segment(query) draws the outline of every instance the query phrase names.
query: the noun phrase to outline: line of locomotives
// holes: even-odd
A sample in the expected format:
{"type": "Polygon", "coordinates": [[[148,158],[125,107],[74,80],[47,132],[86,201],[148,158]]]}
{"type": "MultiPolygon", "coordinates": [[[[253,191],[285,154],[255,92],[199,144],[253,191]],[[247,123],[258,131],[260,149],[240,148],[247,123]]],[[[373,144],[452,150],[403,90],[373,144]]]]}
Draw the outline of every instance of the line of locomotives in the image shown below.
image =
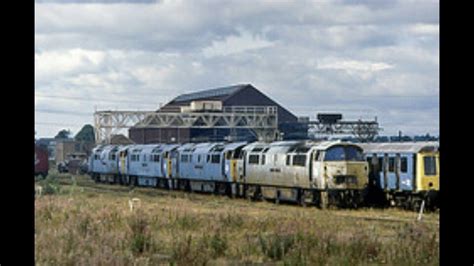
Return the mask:
{"type": "MultiPolygon", "coordinates": [[[[213,193],[256,200],[263,199],[272,200],[277,203],[281,201],[296,202],[303,206],[315,205],[325,209],[329,206],[348,207],[356,207],[367,204],[385,205],[393,202],[391,195],[399,190],[382,187],[389,183],[371,182],[381,178],[375,178],[372,164],[366,160],[363,148],[358,144],[340,141],[280,141],[271,143],[258,142],[250,143],[242,142],[222,143],[153,144],[141,145],[100,145],[93,150],[89,162],[89,173],[96,182],[105,182],[126,185],[155,187],[176,190],[213,193]],[[375,189],[379,185],[379,190],[375,189]]],[[[410,196],[422,199],[428,194],[415,185],[410,196]]],[[[433,181],[432,190],[437,189],[437,182],[433,181]]]]}

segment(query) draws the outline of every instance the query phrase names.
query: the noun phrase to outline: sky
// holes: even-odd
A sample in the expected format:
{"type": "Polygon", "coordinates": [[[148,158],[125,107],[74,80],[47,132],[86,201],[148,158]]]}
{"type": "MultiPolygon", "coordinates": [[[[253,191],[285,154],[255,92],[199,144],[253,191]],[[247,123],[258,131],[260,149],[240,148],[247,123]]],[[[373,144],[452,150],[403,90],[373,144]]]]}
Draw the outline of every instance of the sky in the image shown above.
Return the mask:
{"type": "Polygon", "coordinates": [[[93,113],[97,110],[155,110],[180,94],[238,84],[251,84],[296,115],[316,119],[317,112],[338,112],[343,114],[343,119],[377,119],[383,130],[380,135],[397,135],[400,129],[404,135],[426,134],[439,135],[439,1],[422,0],[388,1],[377,0],[293,1],[254,1],[246,0],[206,1],[176,1],[62,0],[36,0],[35,5],[35,125],[36,137],[53,137],[62,129],[70,129],[74,135],[86,124],[93,124],[93,113]]]}

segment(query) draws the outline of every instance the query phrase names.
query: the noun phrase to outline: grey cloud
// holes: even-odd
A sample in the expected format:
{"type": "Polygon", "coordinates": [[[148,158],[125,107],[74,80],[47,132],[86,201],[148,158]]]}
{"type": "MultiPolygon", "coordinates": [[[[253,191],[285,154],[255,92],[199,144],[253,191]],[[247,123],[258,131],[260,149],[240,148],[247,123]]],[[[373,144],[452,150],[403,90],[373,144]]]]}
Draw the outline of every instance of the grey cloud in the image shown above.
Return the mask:
{"type": "MultiPolygon", "coordinates": [[[[435,30],[439,20],[437,2],[367,1],[357,3],[298,1],[252,2],[246,5],[240,1],[160,2],[149,4],[116,3],[112,5],[72,3],[64,5],[43,1],[35,6],[35,46],[36,56],[52,54],[37,61],[36,93],[44,95],[61,95],[79,99],[35,98],[37,109],[42,110],[65,110],[69,112],[84,112],[95,108],[152,109],[182,93],[240,83],[250,83],[289,109],[301,115],[312,114],[321,107],[345,110],[347,116],[363,113],[372,116],[376,115],[387,125],[386,132],[393,132],[402,127],[404,131],[418,133],[437,132],[439,111],[438,107],[439,33],[435,30]],[[242,44],[232,53],[211,52],[217,42],[222,51],[226,51],[226,40],[247,37],[249,50],[242,44]],[[363,64],[391,66],[374,72],[363,64]],[[332,67],[321,68],[317,66],[331,61],[332,67]],[[252,45],[251,39],[258,40],[265,45],[252,45]],[[351,61],[356,67],[345,67],[351,61]],[[210,51],[211,56],[206,57],[204,51],[210,51]]],[[[38,121],[64,120],[65,114],[39,113],[38,121]]],[[[78,122],[91,121],[92,117],[81,117],[78,122]]]]}

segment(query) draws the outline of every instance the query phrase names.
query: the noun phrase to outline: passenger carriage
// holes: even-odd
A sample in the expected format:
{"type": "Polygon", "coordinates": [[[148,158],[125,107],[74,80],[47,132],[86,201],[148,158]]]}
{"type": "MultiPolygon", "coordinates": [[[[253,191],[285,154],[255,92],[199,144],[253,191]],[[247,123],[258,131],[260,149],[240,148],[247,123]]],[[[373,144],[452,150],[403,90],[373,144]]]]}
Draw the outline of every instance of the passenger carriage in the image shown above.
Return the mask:
{"type": "Polygon", "coordinates": [[[369,180],[370,178],[370,192],[368,195],[367,201],[373,204],[400,206],[418,209],[423,199],[426,200],[427,206],[434,207],[438,206],[439,178],[439,144],[436,142],[403,142],[401,143],[368,143],[360,144],[363,149],[370,167],[369,180]]]}

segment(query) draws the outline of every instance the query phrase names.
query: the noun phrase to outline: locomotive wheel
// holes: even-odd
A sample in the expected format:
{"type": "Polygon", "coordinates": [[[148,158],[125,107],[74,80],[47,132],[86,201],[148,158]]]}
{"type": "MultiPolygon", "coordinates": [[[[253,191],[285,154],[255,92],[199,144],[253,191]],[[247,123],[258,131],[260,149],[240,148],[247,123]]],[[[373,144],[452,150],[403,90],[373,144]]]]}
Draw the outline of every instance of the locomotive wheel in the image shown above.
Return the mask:
{"type": "Polygon", "coordinates": [[[304,190],[300,190],[299,192],[299,196],[298,203],[300,206],[305,207],[307,206],[306,201],[305,192],[304,190]]]}
{"type": "Polygon", "coordinates": [[[321,191],[319,197],[319,207],[322,209],[327,209],[328,207],[328,192],[324,191],[321,191]]]}
{"type": "Polygon", "coordinates": [[[275,204],[279,205],[280,203],[280,192],[277,190],[275,197],[275,204]]]}
{"type": "Polygon", "coordinates": [[[254,199],[254,192],[252,188],[250,187],[246,187],[244,192],[245,198],[249,201],[253,201],[254,199]]]}

